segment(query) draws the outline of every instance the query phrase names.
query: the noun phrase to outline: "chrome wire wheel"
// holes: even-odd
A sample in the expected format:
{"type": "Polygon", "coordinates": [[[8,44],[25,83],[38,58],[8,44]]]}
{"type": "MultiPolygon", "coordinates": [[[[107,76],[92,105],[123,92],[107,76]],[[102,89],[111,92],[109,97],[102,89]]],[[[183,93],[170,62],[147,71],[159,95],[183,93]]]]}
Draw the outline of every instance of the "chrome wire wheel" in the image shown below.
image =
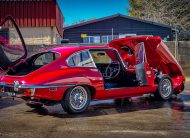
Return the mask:
{"type": "Polygon", "coordinates": [[[81,86],[76,86],[78,87],[73,88],[71,92],[70,91],[69,101],[72,108],[76,110],[80,110],[84,108],[86,106],[88,99],[88,94],[85,88],[81,86]]]}
{"type": "Polygon", "coordinates": [[[157,76],[156,81],[158,84],[158,88],[155,92],[154,95],[157,99],[162,100],[167,100],[171,99],[174,92],[173,82],[172,81],[171,77],[165,74],[161,74],[157,76]]]}
{"type": "Polygon", "coordinates": [[[160,86],[160,92],[163,98],[166,98],[170,96],[172,91],[172,84],[170,80],[166,78],[162,80],[160,86]]]}

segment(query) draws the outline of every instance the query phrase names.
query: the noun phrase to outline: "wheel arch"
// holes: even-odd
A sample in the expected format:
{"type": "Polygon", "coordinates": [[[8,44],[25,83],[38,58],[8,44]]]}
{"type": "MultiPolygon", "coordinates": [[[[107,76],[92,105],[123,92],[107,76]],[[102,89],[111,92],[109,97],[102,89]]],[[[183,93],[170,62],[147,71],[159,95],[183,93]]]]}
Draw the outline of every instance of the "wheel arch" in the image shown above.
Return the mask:
{"type": "Polygon", "coordinates": [[[82,86],[88,89],[91,94],[91,99],[95,99],[94,98],[96,94],[96,90],[95,87],[94,87],[90,85],[84,84],[80,84],[82,85],[76,85],[67,89],[64,93],[62,97],[62,99],[64,99],[66,94],[68,91],[68,90],[73,88],[77,86],[82,86]]]}
{"type": "Polygon", "coordinates": [[[167,74],[158,74],[160,75],[156,75],[155,82],[158,84],[161,79],[165,76],[169,77],[171,79],[172,83],[173,86],[173,82],[171,76],[167,74]]]}

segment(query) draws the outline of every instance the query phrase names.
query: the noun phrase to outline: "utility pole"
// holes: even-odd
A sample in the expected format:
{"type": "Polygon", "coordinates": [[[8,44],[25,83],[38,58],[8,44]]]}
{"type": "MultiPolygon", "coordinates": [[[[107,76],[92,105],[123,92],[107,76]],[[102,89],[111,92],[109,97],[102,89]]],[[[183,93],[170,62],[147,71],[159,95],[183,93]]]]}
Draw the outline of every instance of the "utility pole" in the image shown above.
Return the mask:
{"type": "Polygon", "coordinates": [[[179,29],[178,31],[175,25],[175,57],[178,61],[178,33],[179,29]]]}
{"type": "Polygon", "coordinates": [[[114,37],[113,36],[113,32],[114,34],[113,30],[114,31],[112,27],[112,41],[114,37]]]}

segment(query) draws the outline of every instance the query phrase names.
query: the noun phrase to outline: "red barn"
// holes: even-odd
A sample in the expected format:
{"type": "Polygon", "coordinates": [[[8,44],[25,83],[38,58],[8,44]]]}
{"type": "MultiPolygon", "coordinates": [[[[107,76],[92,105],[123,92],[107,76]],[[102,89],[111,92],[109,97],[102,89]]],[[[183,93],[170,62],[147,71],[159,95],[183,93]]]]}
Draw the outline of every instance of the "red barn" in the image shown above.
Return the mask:
{"type": "Polygon", "coordinates": [[[63,36],[63,26],[64,18],[59,7],[56,0],[1,0],[0,3],[0,21],[8,15],[11,15],[16,21],[19,26],[27,44],[33,44],[37,45],[44,44],[54,44],[59,43],[59,41],[63,36]]]}

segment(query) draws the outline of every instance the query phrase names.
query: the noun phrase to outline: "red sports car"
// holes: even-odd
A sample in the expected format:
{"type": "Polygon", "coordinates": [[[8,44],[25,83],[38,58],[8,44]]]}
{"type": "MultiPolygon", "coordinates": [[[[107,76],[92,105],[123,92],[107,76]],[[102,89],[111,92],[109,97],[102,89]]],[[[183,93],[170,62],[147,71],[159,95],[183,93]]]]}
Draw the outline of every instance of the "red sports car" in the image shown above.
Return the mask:
{"type": "Polygon", "coordinates": [[[115,99],[128,98],[135,96],[140,96],[144,94],[151,93],[155,95],[158,98],[165,100],[170,99],[173,94],[178,94],[183,91],[185,78],[182,69],[176,60],[162,41],[160,37],[148,36],[131,37],[113,40],[106,46],[64,46],[43,51],[43,52],[27,57],[27,52],[24,41],[19,30],[14,21],[10,16],[3,21],[0,28],[0,38],[4,38],[4,39],[0,39],[0,64],[2,75],[0,82],[0,90],[3,92],[8,92],[13,94],[13,96],[20,97],[20,96],[27,101],[29,106],[33,108],[38,108],[44,105],[50,105],[60,103],[65,111],[69,113],[79,113],[84,111],[88,106],[91,100],[115,99]],[[2,29],[7,30],[7,32],[3,33],[2,29]],[[8,39],[5,44],[5,38],[8,39]]]}

